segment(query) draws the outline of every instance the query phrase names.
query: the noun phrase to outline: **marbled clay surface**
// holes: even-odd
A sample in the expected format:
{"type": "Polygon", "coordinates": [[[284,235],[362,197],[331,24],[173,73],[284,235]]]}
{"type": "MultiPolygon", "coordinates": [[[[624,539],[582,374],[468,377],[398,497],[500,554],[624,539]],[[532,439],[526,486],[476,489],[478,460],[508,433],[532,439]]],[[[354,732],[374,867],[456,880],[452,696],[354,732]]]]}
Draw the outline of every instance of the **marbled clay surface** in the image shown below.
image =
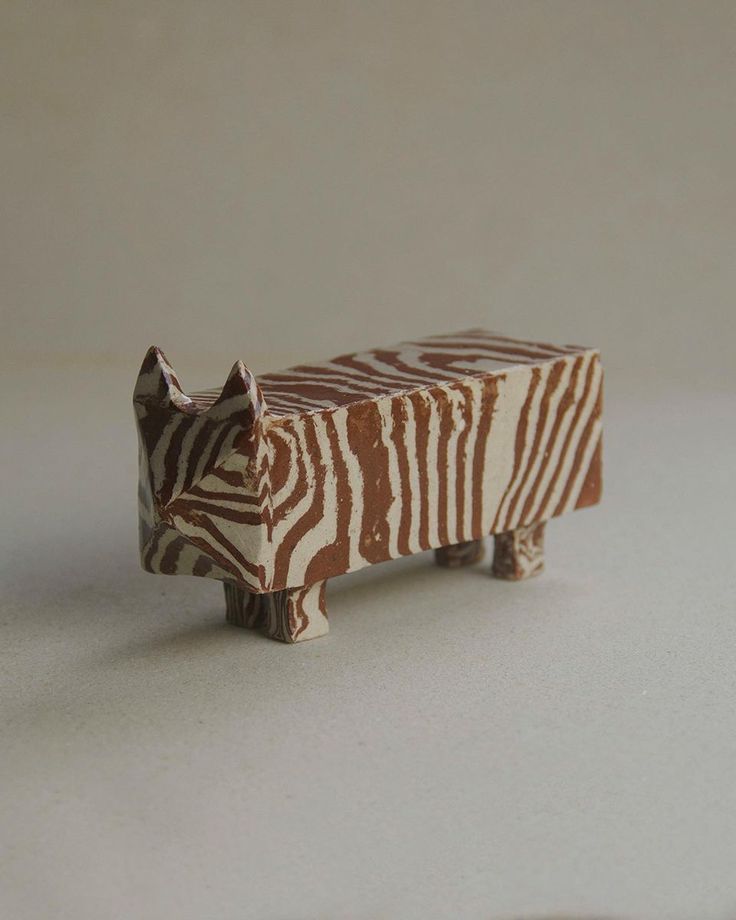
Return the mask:
{"type": "Polygon", "coordinates": [[[152,347],[145,359],[133,394],[140,439],[140,539],[143,566],[151,572],[209,575],[258,594],[314,585],[332,576],[411,553],[461,544],[524,527],[599,501],[601,486],[601,421],[602,371],[597,350],[519,341],[478,329],[401,344],[262,375],[257,382],[241,361],[234,366],[224,388],[186,395],[162,352],[152,347]]]}

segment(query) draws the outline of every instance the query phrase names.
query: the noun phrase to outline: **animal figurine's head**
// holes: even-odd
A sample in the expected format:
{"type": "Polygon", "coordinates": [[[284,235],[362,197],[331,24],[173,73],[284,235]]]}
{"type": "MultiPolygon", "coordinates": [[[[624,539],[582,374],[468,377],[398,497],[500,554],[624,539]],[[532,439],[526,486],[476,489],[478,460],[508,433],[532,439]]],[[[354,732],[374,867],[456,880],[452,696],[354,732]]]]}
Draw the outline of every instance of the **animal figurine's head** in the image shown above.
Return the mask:
{"type": "Polygon", "coordinates": [[[258,449],[261,420],[266,409],[262,394],[253,376],[240,360],[234,365],[220,394],[204,392],[189,396],[185,394],[173,369],[160,349],[152,346],[146,355],[137,379],[133,400],[139,436],[140,456],[140,544],[143,567],[152,572],[197,574],[230,577],[242,570],[242,561],[233,562],[232,552],[217,549],[218,540],[211,532],[214,525],[208,513],[211,507],[220,507],[228,490],[241,496],[258,492],[258,449]]]}

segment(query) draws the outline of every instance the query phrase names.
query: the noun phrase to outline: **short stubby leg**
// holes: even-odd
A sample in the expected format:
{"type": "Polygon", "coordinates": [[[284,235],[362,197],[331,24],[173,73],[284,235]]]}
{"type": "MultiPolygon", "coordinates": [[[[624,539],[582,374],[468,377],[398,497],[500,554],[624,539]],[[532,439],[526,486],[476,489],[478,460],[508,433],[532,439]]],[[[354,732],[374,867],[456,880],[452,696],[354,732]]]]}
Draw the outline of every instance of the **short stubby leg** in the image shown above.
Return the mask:
{"type": "Polygon", "coordinates": [[[325,581],[314,584],[265,594],[254,594],[237,586],[225,583],[226,620],[234,625],[260,629],[269,637],[288,643],[293,643],[325,635],[329,631],[325,601],[325,581]]]}
{"type": "Polygon", "coordinates": [[[544,567],[544,538],[545,522],[494,535],[494,554],[492,572],[496,577],[509,580],[520,580],[540,573],[544,567]]]}
{"type": "Polygon", "coordinates": [[[475,540],[439,548],[435,550],[435,560],[438,565],[450,568],[455,568],[473,564],[481,560],[484,554],[484,544],[482,540],[475,540]]]}
{"type": "Polygon", "coordinates": [[[249,628],[262,628],[265,620],[265,609],[262,602],[263,595],[252,593],[234,584],[223,583],[226,605],[226,621],[232,625],[249,628]]]}

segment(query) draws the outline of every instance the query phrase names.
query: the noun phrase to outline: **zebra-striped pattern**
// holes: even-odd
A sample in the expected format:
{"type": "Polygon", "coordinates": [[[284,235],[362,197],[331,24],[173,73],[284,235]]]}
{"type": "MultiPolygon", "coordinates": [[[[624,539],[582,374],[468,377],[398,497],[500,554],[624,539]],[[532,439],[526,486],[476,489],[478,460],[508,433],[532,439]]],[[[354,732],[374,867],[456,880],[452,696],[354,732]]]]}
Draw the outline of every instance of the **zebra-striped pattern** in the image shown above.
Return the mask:
{"type": "Polygon", "coordinates": [[[494,555],[492,569],[494,576],[507,580],[522,580],[542,572],[544,565],[544,538],[545,522],[539,522],[527,526],[523,526],[509,532],[496,535],[494,542],[494,555]]]}
{"type": "Polygon", "coordinates": [[[143,365],[134,396],[141,443],[141,545],[144,566],[151,571],[207,575],[262,593],[315,584],[342,573],[411,553],[468,542],[529,526],[599,500],[602,372],[597,350],[523,342],[477,330],[347,356],[262,376],[257,383],[242,364],[235,365],[223,392],[205,391],[186,396],[161,352],[152,349],[143,365]]]}
{"type": "Polygon", "coordinates": [[[314,585],[264,594],[257,594],[230,583],[225,583],[226,620],[233,625],[261,630],[271,638],[288,643],[293,643],[325,635],[329,630],[325,602],[325,581],[314,585]]]}

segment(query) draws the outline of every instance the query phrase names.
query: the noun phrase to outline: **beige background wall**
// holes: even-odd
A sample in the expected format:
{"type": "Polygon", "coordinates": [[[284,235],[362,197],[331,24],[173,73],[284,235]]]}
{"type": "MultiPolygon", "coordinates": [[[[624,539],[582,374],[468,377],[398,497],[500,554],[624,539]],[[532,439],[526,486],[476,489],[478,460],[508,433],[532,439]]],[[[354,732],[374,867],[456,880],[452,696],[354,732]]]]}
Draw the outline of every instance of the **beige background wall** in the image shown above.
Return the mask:
{"type": "Polygon", "coordinates": [[[2,281],[3,354],[21,360],[112,359],[133,370],[151,341],[167,349],[187,382],[216,384],[237,356],[256,367],[389,342],[404,336],[481,324],[514,334],[601,345],[612,369],[733,381],[736,191],[734,180],[736,69],[733,56],[736,10],[733,2],[384,2],[6,2],[2,5],[3,197],[2,281]]]}

